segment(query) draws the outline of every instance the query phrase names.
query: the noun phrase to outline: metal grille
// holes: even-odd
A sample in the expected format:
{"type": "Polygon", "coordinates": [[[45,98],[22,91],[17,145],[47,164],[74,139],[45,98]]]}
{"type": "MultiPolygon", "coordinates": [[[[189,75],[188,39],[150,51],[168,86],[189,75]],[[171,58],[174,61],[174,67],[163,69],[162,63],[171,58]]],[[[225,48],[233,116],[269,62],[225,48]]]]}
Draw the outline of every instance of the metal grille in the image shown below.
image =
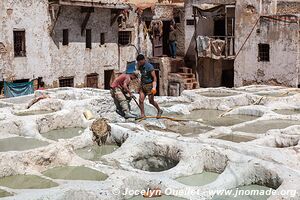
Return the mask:
{"type": "Polygon", "coordinates": [[[14,53],[15,57],[24,57],[26,56],[25,39],[25,31],[15,31],[13,32],[14,36],[14,53]]]}
{"type": "Polygon", "coordinates": [[[258,57],[258,61],[261,62],[269,62],[270,60],[270,45],[268,44],[258,44],[258,50],[259,48],[258,57]]]}
{"type": "Polygon", "coordinates": [[[187,19],[186,21],[186,25],[194,25],[195,23],[194,19],[187,19]]]}
{"type": "Polygon", "coordinates": [[[131,43],[131,31],[121,31],[120,30],[119,35],[118,41],[120,45],[127,45],[131,43]]]}
{"type": "Polygon", "coordinates": [[[59,87],[74,87],[74,78],[72,77],[70,78],[63,78],[59,79],[59,87]]]}

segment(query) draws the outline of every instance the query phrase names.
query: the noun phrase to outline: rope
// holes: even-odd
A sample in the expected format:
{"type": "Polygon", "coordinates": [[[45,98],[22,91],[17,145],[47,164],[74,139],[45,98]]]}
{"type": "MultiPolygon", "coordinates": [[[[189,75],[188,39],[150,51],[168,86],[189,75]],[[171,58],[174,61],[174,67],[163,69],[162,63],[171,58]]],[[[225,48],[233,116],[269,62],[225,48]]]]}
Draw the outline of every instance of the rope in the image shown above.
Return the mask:
{"type": "Polygon", "coordinates": [[[246,39],[241,47],[235,57],[236,58],[237,58],[239,54],[244,47],[246,43],[252,34],[259,21],[261,17],[262,16],[259,16],[251,31],[248,35],[246,39]]]}

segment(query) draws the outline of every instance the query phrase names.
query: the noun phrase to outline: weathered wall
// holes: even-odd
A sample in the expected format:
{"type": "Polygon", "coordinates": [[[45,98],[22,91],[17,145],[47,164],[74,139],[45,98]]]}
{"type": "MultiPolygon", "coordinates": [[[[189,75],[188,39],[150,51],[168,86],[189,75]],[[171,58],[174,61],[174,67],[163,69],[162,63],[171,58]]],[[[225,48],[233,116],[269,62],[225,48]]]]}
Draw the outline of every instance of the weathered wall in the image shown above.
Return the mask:
{"type": "MultiPolygon", "coordinates": [[[[266,84],[292,86],[296,87],[298,84],[299,56],[299,25],[269,20],[260,20],[257,26],[235,61],[235,86],[239,86],[253,84],[266,84]],[[270,62],[258,62],[258,43],[266,43],[270,44],[270,62]],[[259,33],[255,31],[259,29],[259,33]]],[[[259,1],[247,0],[238,0],[236,7],[236,25],[235,36],[236,34],[235,46],[236,50],[240,49],[260,15],[269,15],[276,14],[276,1],[265,1],[260,5],[259,1]]]]}
{"type": "MultiPolygon", "coordinates": [[[[235,3],[235,0],[185,0],[185,23],[184,21],[185,26],[184,31],[185,29],[185,55],[188,60],[196,61],[195,60],[195,38],[194,40],[195,33],[195,29],[194,25],[188,25],[186,24],[186,20],[194,20],[193,13],[193,5],[208,4],[230,4],[235,3]]],[[[198,18],[196,23],[197,25],[197,31],[199,35],[204,35],[208,36],[213,35],[214,29],[214,27],[213,20],[201,18],[198,18]]]]}
{"type": "MultiPolygon", "coordinates": [[[[48,11],[48,0],[37,1],[33,0],[16,1],[10,0],[5,0],[0,2],[0,11],[1,31],[0,40],[5,46],[7,53],[0,53],[1,59],[0,67],[4,80],[29,79],[42,77],[48,87],[58,87],[58,77],[74,76],[74,85],[80,87],[85,86],[86,74],[95,73],[99,74],[98,86],[103,89],[104,81],[104,70],[114,69],[123,71],[126,67],[126,62],[134,60],[137,53],[134,47],[126,46],[118,48],[118,22],[110,26],[111,13],[109,9],[103,9],[95,8],[95,12],[92,13],[86,28],[92,30],[92,49],[87,49],[85,42],[85,34],[81,36],[81,24],[86,14],[80,12],[80,7],[63,6],[54,30],[54,35],[50,36],[50,30],[51,20],[48,11]],[[14,57],[13,46],[13,29],[21,29],[26,31],[26,57],[14,57]],[[62,29],[69,29],[69,46],[62,46],[62,29]],[[105,32],[106,45],[100,45],[100,33],[105,32]],[[121,57],[119,58],[119,51],[121,57]]],[[[137,28],[132,28],[132,43],[136,45],[137,41],[137,28]]]]}
{"type": "Polygon", "coordinates": [[[44,0],[38,1],[30,0],[20,1],[6,0],[0,2],[0,28],[1,26],[0,35],[0,40],[5,46],[7,51],[5,54],[1,54],[1,63],[0,68],[4,79],[9,80],[14,78],[19,79],[25,78],[30,79],[37,77],[43,73],[48,74],[49,77],[51,73],[50,67],[51,65],[51,58],[49,53],[50,41],[48,30],[49,24],[49,18],[47,14],[48,10],[48,1],[44,0]],[[26,30],[26,57],[20,57],[14,58],[13,41],[13,29],[26,30]]]}

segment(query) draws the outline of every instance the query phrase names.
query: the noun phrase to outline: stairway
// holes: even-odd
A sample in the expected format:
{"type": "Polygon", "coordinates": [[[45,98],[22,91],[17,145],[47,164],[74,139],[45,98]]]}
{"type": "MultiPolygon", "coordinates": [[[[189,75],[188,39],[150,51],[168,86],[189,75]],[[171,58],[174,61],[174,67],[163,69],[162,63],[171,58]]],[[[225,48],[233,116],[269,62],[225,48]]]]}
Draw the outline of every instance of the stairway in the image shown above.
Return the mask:
{"type": "Polygon", "coordinates": [[[179,67],[178,70],[178,72],[174,73],[170,73],[179,76],[179,78],[183,81],[184,85],[184,89],[189,90],[195,89],[199,88],[199,85],[197,81],[194,73],[193,73],[191,68],[185,67],[179,67]]]}

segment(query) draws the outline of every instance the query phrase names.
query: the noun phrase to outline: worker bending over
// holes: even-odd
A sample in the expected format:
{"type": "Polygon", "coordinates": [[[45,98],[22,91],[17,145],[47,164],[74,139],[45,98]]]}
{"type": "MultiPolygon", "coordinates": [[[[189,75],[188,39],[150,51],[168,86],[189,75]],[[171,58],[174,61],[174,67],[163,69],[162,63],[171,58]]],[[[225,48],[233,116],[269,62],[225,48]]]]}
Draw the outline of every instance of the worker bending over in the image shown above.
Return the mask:
{"type": "Polygon", "coordinates": [[[156,108],[158,112],[157,117],[159,117],[162,115],[163,111],[162,111],[157,103],[154,99],[154,95],[156,94],[157,90],[156,91],[157,83],[157,78],[155,73],[154,68],[150,63],[146,62],[144,55],[141,54],[137,56],[137,68],[140,72],[141,74],[141,84],[139,93],[140,97],[139,101],[140,105],[141,115],[140,117],[143,118],[145,117],[144,104],[145,97],[148,96],[149,102],[151,104],[156,108]]]}
{"type": "Polygon", "coordinates": [[[111,95],[114,100],[114,104],[116,105],[116,112],[123,117],[127,119],[130,118],[136,118],[137,116],[131,113],[130,110],[130,103],[131,99],[136,97],[130,92],[129,85],[131,81],[137,78],[139,73],[137,72],[133,69],[127,69],[126,73],[122,74],[113,81],[110,87],[111,87],[111,95]]]}

